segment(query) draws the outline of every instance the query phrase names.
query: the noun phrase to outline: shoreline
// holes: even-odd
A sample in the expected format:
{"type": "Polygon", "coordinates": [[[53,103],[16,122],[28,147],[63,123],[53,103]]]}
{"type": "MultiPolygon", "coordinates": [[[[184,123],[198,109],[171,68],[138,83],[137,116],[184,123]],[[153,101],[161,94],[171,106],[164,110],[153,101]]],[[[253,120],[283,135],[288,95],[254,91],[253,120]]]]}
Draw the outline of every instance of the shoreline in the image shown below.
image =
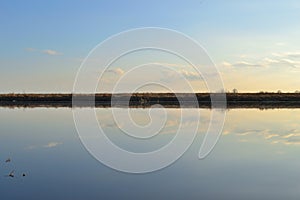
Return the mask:
{"type": "MultiPolygon", "coordinates": [[[[225,94],[219,93],[180,93],[176,94],[172,93],[137,93],[131,94],[125,93],[115,94],[103,93],[93,95],[91,94],[73,94],[70,93],[66,94],[0,94],[0,107],[29,107],[27,108],[36,107],[84,107],[96,107],[101,108],[118,107],[123,108],[127,107],[134,108],[148,108],[159,104],[166,108],[211,108],[211,95],[220,96],[225,94]],[[180,98],[181,104],[179,103],[178,99],[180,98]],[[198,102],[198,106],[194,103],[198,102]],[[197,98],[195,100],[195,94],[197,98]],[[113,98],[113,104],[112,101],[112,96],[113,98]]],[[[217,101],[215,108],[226,108],[231,109],[238,108],[253,108],[264,109],[287,108],[300,108],[300,93],[226,93],[226,107],[221,104],[219,106],[217,101]]]]}

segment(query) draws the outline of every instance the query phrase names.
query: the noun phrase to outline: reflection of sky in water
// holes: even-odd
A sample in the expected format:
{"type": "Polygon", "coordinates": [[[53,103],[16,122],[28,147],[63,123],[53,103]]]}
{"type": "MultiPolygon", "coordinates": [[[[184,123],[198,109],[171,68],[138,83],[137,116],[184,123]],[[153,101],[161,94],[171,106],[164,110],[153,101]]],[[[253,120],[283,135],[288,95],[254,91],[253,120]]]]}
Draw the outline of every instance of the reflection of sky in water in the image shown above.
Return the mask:
{"type": "MultiPolygon", "coordinates": [[[[212,153],[203,160],[198,160],[197,156],[210,115],[210,110],[201,110],[201,122],[198,136],[192,146],[182,158],[166,169],[154,173],[139,175],[133,175],[118,172],[104,166],[90,156],[81,144],[73,124],[72,113],[70,109],[0,109],[0,132],[1,136],[0,145],[0,191],[1,199],[97,199],[113,197],[125,199],[139,198],[160,199],[165,198],[184,199],[298,199],[300,192],[300,161],[299,157],[300,149],[300,110],[269,110],[265,111],[253,110],[232,110],[228,112],[223,135],[212,153]],[[4,177],[12,169],[16,170],[16,178],[4,177]],[[12,163],[3,163],[7,157],[12,157],[12,163]],[[28,175],[25,177],[19,176],[24,172],[28,175]]],[[[152,150],[164,145],[173,137],[178,125],[180,113],[177,109],[167,111],[169,115],[161,134],[154,137],[149,141],[137,141],[119,131],[111,119],[110,109],[97,109],[97,116],[112,141],[126,149],[140,152],[152,150]]],[[[149,121],[145,110],[134,110],[132,116],[139,125],[146,125],[149,121]]],[[[190,121],[183,125],[187,128],[196,124],[191,115],[190,121]]]]}

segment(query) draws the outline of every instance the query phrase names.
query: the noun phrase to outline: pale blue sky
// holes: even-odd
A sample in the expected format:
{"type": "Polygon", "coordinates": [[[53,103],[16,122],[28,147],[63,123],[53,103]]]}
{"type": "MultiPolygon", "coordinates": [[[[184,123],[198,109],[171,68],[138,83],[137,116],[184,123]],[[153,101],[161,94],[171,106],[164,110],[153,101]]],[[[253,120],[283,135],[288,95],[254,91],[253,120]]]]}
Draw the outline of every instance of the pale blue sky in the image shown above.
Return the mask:
{"type": "Polygon", "coordinates": [[[94,1],[72,0],[61,1],[57,0],[47,1],[30,0],[26,1],[8,0],[0,2],[0,23],[1,27],[0,38],[0,70],[0,92],[60,92],[66,92],[71,91],[74,78],[81,61],[95,45],[112,35],[128,29],[151,26],[168,28],[177,30],[191,36],[206,48],[209,54],[218,66],[224,78],[225,87],[229,90],[236,87],[241,91],[274,90],[279,89],[286,91],[300,90],[299,72],[300,62],[300,23],[300,2],[296,0],[251,0],[230,0],[170,1],[94,1]]]}

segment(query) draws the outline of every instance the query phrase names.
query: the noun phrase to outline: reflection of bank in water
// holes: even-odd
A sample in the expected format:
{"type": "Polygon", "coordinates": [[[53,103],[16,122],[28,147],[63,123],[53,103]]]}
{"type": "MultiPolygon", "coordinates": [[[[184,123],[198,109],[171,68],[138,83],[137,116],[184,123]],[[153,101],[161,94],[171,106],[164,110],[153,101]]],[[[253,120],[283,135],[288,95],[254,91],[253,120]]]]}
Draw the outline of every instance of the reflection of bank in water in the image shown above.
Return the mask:
{"type": "MultiPolygon", "coordinates": [[[[0,103],[0,107],[15,108],[34,108],[38,107],[53,108],[70,108],[74,107],[81,108],[91,108],[89,107],[104,108],[116,107],[123,108],[128,108],[128,103],[124,103],[114,104],[113,107],[110,103],[100,102],[95,102],[95,106],[91,106],[88,102],[88,104],[81,103],[77,105],[69,102],[63,102],[65,103],[59,102],[24,102],[16,104],[6,103],[0,103]]],[[[236,109],[243,108],[248,109],[246,108],[252,109],[250,108],[257,109],[281,109],[288,108],[286,109],[300,108],[300,102],[228,102],[227,100],[227,105],[226,109],[236,109]]],[[[130,102],[129,108],[148,108],[158,104],[166,108],[197,108],[211,109],[211,102],[200,102],[198,106],[195,106],[195,104],[190,104],[187,102],[180,104],[177,102],[163,102],[144,102],[143,103],[137,102],[130,102]]],[[[220,109],[224,109],[223,107],[219,107],[220,109]]],[[[219,108],[218,107],[213,108],[219,108]]]]}

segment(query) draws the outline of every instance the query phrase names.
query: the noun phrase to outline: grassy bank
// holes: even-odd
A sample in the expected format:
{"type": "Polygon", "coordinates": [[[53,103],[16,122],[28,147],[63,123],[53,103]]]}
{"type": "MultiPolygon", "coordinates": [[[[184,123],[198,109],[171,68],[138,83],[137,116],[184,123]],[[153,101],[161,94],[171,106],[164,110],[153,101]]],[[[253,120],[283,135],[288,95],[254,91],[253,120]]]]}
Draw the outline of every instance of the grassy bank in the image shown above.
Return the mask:
{"type": "MultiPolygon", "coordinates": [[[[221,95],[217,93],[212,94],[206,93],[198,93],[194,94],[188,93],[180,93],[176,94],[170,93],[139,93],[129,94],[123,93],[125,94],[115,94],[113,97],[113,105],[111,102],[112,98],[112,94],[96,94],[95,96],[87,94],[77,94],[73,96],[72,94],[0,94],[0,106],[13,107],[72,107],[72,97],[76,98],[76,106],[83,106],[81,107],[90,106],[103,107],[118,106],[122,107],[128,105],[128,99],[130,99],[129,104],[132,107],[148,107],[158,103],[166,107],[174,108],[185,107],[194,107],[195,104],[190,102],[196,99],[193,97],[196,95],[199,107],[206,108],[211,107],[211,95],[221,95]],[[178,99],[185,103],[179,103],[178,99]]],[[[226,95],[228,108],[300,108],[300,93],[227,93],[226,95]]]]}

